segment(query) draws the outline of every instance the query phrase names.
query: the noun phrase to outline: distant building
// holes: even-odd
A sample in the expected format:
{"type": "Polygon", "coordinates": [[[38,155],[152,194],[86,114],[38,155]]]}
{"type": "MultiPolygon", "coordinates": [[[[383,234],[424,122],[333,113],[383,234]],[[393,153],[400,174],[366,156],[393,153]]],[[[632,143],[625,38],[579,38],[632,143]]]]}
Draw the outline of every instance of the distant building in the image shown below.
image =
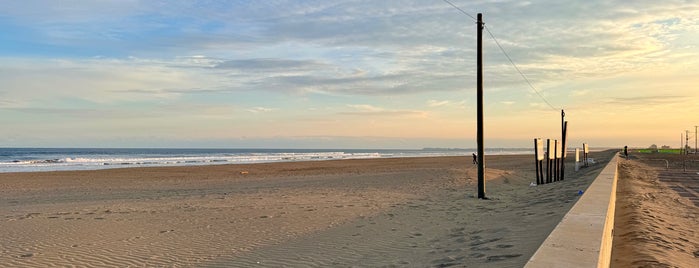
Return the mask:
{"type": "Polygon", "coordinates": [[[656,144],[652,144],[652,145],[648,147],[648,150],[653,153],[657,153],[659,152],[658,147],[656,144]]]}
{"type": "Polygon", "coordinates": [[[671,149],[671,147],[666,145],[664,145],[660,148],[663,149],[671,149]]]}

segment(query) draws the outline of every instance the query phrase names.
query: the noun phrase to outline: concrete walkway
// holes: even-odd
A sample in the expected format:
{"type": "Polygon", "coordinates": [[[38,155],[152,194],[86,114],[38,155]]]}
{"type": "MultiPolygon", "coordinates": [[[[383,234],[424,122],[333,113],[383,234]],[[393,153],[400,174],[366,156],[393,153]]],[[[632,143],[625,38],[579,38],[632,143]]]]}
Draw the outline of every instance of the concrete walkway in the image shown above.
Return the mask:
{"type": "Polygon", "coordinates": [[[595,180],[584,193],[578,202],[574,205],[531,258],[525,266],[530,268],[541,267],[609,267],[611,254],[613,233],[615,204],[616,200],[617,168],[618,156],[614,156],[595,180]]]}

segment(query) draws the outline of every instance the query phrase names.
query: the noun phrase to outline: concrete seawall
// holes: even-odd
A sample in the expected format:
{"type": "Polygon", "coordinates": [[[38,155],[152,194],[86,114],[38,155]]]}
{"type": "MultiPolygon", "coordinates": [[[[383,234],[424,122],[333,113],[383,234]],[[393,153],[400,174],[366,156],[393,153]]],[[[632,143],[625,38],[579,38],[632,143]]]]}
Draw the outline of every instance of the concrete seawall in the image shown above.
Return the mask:
{"type": "Polygon", "coordinates": [[[589,187],[578,201],[564,217],[531,258],[525,266],[530,268],[541,267],[609,267],[611,255],[616,197],[617,173],[618,156],[615,155],[589,187]]]}

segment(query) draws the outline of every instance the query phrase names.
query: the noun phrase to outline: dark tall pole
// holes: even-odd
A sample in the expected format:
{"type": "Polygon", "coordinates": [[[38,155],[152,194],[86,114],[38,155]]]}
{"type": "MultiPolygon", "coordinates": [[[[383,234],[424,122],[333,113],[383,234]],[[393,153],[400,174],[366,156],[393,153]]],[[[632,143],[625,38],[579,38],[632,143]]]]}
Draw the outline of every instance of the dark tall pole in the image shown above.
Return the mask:
{"type": "Polygon", "coordinates": [[[553,167],[554,165],[553,172],[553,180],[554,182],[558,181],[559,177],[559,164],[558,151],[560,150],[559,145],[559,143],[556,139],[554,142],[554,154],[553,167]]]}
{"type": "Polygon", "coordinates": [[[689,154],[689,148],[690,148],[688,144],[689,140],[689,130],[686,130],[685,140],[686,138],[685,145],[685,154],[689,154]]]}
{"type": "Polygon", "coordinates": [[[562,138],[561,144],[562,146],[561,151],[562,149],[560,168],[560,180],[564,180],[565,167],[566,149],[566,130],[567,124],[565,121],[565,113],[563,109],[561,110],[562,122],[562,135],[561,140],[562,138]]]}
{"type": "Polygon", "coordinates": [[[566,144],[567,136],[567,130],[568,122],[566,121],[564,121],[563,130],[563,135],[562,150],[563,148],[562,155],[563,162],[562,165],[561,176],[561,180],[563,180],[565,176],[565,166],[566,152],[566,148],[567,148],[565,144],[566,144]]]}
{"type": "Polygon", "coordinates": [[[540,178],[539,174],[540,174],[539,166],[539,162],[542,160],[539,160],[539,144],[538,139],[534,139],[535,157],[535,165],[537,185],[541,185],[542,184],[540,178]]]}
{"type": "Polygon", "coordinates": [[[485,192],[485,169],[484,146],[483,99],[483,69],[482,46],[482,32],[483,28],[482,13],[478,13],[477,16],[477,141],[478,151],[477,155],[478,159],[478,199],[486,199],[485,192]]]}

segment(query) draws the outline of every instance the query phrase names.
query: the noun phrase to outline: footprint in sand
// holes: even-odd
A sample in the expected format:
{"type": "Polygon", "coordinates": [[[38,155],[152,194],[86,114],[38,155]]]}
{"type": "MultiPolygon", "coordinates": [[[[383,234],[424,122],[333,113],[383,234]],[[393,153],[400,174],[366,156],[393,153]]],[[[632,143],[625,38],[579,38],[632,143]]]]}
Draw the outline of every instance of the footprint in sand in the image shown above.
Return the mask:
{"type": "Polygon", "coordinates": [[[471,240],[475,240],[468,245],[471,246],[477,246],[489,243],[498,241],[502,239],[503,238],[496,238],[488,239],[482,240],[484,239],[476,238],[478,239],[473,239],[471,240]]]}
{"type": "Polygon", "coordinates": [[[469,248],[473,251],[488,251],[492,249],[486,246],[482,247],[477,247],[477,246],[475,247],[474,247],[469,248]]]}
{"type": "Polygon", "coordinates": [[[470,257],[475,258],[480,258],[485,257],[485,254],[479,253],[473,253],[469,255],[470,257]]]}
{"type": "Polygon", "coordinates": [[[489,256],[486,258],[486,262],[492,262],[505,260],[522,256],[522,254],[506,254],[504,255],[497,255],[489,256]]]}
{"type": "Polygon", "coordinates": [[[462,264],[460,262],[464,259],[463,255],[462,257],[453,257],[449,256],[444,258],[436,260],[432,262],[437,266],[435,267],[449,267],[462,264]]]}

